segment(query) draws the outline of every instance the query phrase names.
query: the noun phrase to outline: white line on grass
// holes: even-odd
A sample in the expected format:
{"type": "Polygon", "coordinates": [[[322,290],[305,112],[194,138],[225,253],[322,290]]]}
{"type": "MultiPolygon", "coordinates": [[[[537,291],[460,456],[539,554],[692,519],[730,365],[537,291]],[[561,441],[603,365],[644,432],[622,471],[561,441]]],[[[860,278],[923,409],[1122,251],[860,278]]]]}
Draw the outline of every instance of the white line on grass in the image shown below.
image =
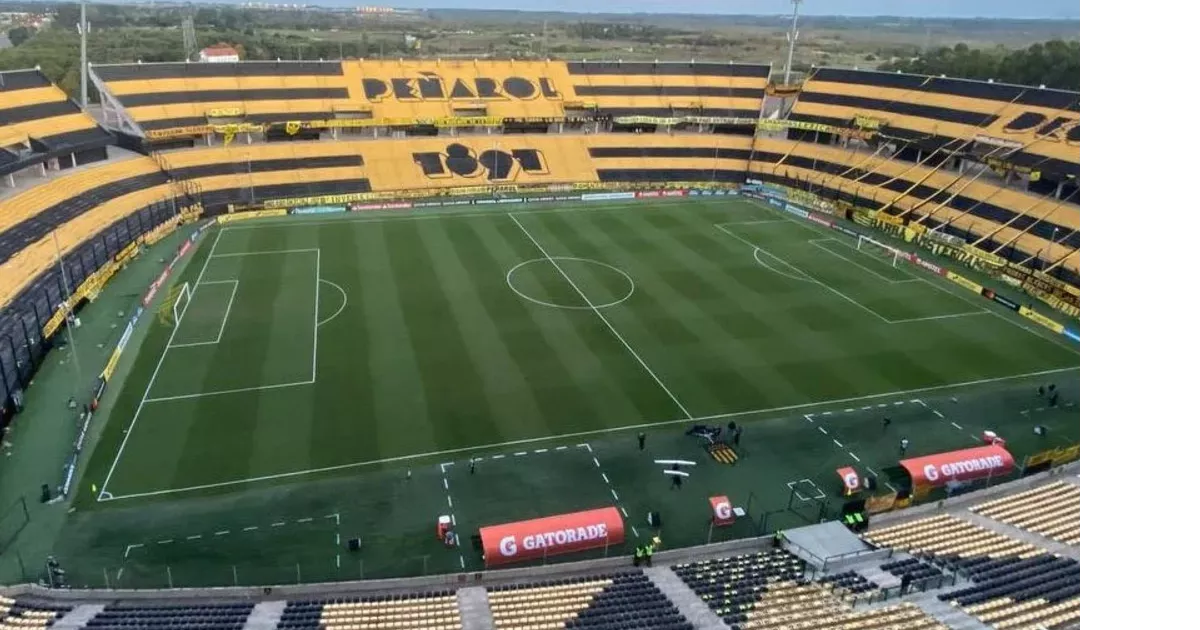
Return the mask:
{"type": "Polygon", "coordinates": [[[818,427],[818,430],[823,433],[823,434],[828,435],[828,431],[823,427],[818,427]]]}
{"type": "Polygon", "coordinates": [[[318,325],[323,325],[336,318],[344,309],[347,305],[348,301],[348,297],[344,289],[339,285],[327,280],[321,279],[318,281],[338,289],[342,296],[342,303],[334,314],[318,322],[318,325]]]}
{"type": "Polygon", "coordinates": [[[138,543],[140,544],[133,544],[127,545],[124,555],[125,558],[128,558],[132,549],[139,548],[143,547],[145,545],[138,543]]]}
{"type": "Polygon", "coordinates": [[[768,270],[785,277],[796,281],[803,282],[816,283],[809,276],[800,276],[785,272],[775,268],[762,259],[761,254],[765,251],[758,247],[754,247],[753,257],[758,264],[768,270]]]}
{"type": "Polygon", "coordinates": [[[309,385],[313,385],[313,380],[295,382],[221,390],[180,395],[151,398],[146,399],[143,403],[149,403],[198,398],[235,393],[283,388],[309,385]]]}
{"type": "Polygon", "coordinates": [[[627,350],[644,369],[658,384],[663,391],[674,401],[677,406],[689,419],[693,416],[642,358],[607,319],[586,294],[578,287],[574,281],[561,267],[556,259],[552,257],[515,216],[510,213],[509,217],[539,250],[545,258],[549,259],[562,276],[607,327],[613,335],[627,350]]]}
{"type": "Polygon", "coordinates": [[[199,535],[193,535],[187,536],[186,540],[197,540],[202,538],[202,535],[197,534],[199,535]]]}
{"type": "Polygon", "coordinates": [[[317,362],[318,330],[319,326],[318,315],[319,317],[319,305],[321,258],[321,252],[318,247],[316,250],[316,271],[314,285],[314,299],[313,332],[312,365],[311,377],[312,382],[316,382],[317,362]]]}
{"type": "Polygon", "coordinates": [[[834,443],[840,448],[844,448],[843,444],[838,440],[836,438],[832,440],[834,441],[834,443]]]}
{"type": "MultiPolygon", "coordinates": [[[[141,411],[144,407],[149,397],[149,393],[168,353],[172,342],[179,329],[181,322],[192,302],[188,300],[181,311],[179,319],[174,326],[147,385],[142,397],[120,444],[116,455],[98,494],[97,501],[104,500],[100,497],[111,496],[111,492],[106,495],[108,485],[114,473],[129,439],[132,434],[141,411]]],[[[218,232],[200,273],[195,280],[201,281],[223,234],[222,229],[218,232]]]]}
{"type": "Polygon", "coordinates": [[[837,253],[821,245],[821,242],[826,241],[842,242],[831,237],[806,241],[808,243],[830,254],[875,276],[888,284],[910,283],[920,281],[916,278],[910,278],[906,280],[896,280],[885,276],[863,265],[837,253]]]}
{"type": "Polygon", "coordinates": [[[212,258],[242,257],[247,256],[285,254],[294,253],[319,252],[320,248],[300,248],[298,249],[270,250],[266,250],[246,252],[237,252],[221,254],[214,254],[212,258]]]}
{"type": "Polygon", "coordinates": [[[978,311],[921,317],[911,318],[896,320],[890,320],[889,323],[896,324],[939,320],[981,315],[988,315],[993,313],[986,310],[978,310],[978,311]]]}
{"type": "Polygon", "coordinates": [[[218,283],[209,282],[204,284],[233,284],[233,288],[230,294],[220,327],[216,339],[212,341],[187,343],[181,344],[172,344],[169,348],[178,348],[200,346],[219,344],[223,336],[223,332],[226,326],[239,285],[238,279],[230,281],[222,281],[218,283]]]}
{"type": "Polygon", "coordinates": [[[220,536],[227,535],[231,532],[228,530],[221,530],[214,533],[214,536],[220,536]]]}
{"type": "Polygon", "coordinates": [[[848,451],[849,455],[857,462],[862,462],[859,458],[854,452],[848,451]]]}
{"type": "Polygon", "coordinates": [[[962,430],[962,426],[959,425],[955,422],[952,421],[949,423],[957,429],[962,430]]]}
{"type": "Polygon", "coordinates": [[[197,491],[207,489],[282,479],[411,460],[429,458],[459,453],[573,438],[664,426],[688,422],[709,421],[733,417],[780,413],[825,405],[834,405],[863,400],[900,396],[958,388],[1068,372],[1078,371],[1080,366],[1072,366],[999,377],[986,378],[963,382],[875,394],[837,400],[811,402],[793,405],[689,418],[682,418],[563,434],[521,439],[486,445],[477,445],[363,461],[186,487],[113,496],[101,500],[109,501],[197,491]]]}

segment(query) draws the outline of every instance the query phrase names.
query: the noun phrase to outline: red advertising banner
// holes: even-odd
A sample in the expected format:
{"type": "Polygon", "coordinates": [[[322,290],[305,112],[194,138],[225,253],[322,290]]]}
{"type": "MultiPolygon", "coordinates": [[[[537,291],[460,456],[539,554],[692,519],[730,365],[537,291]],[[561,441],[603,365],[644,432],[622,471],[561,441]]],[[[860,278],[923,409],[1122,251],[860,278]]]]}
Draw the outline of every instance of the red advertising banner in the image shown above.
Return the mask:
{"type": "Polygon", "coordinates": [[[709,498],[709,500],[713,515],[713,523],[718,526],[728,526],[733,524],[735,520],[733,512],[732,505],[727,496],[715,496],[709,498]]]}
{"type": "Polygon", "coordinates": [[[909,472],[914,486],[940,487],[950,481],[962,482],[1002,475],[1011,472],[1015,465],[1013,456],[1001,446],[993,444],[979,447],[901,460],[899,464],[909,472]]]}
{"type": "Polygon", "coordinates": [[[844,467],[836,470],[843,483],[844,494],[848,496],[860,490],[861,489],[860,478],[854,467],[844,467]]]}
{"type": "Polygon", "coordinates": [[[597,509],[484,527],[479,530],[483,545],[485,566],[489,568],[504,564],[598,548],[608,545],[621,545],[624,541],[624,525],[620,514],[615,507],[597,509]]]}
{"type": "Polygon", "coordinates": [[[636,198],[652,198],[659,197],[663,196],[663,191],[637,191],[634,193],[636,198]]]}

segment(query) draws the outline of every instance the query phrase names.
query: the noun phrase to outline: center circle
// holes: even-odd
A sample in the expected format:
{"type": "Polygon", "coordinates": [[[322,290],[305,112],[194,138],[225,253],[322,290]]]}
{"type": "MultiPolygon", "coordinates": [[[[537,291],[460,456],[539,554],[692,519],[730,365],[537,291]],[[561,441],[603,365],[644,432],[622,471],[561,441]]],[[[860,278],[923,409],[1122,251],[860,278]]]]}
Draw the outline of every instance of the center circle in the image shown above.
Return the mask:
{"type": "Polygon", "coordinates": [[[524,299],[540,305],[555,308],[579,310],[606,308],[620,304],[632,296],[635,290],[635,283],[627,273],[610,264],[590,259],[570,257],[548,257],[528,260],[517,264],[508,271],[506,281],[511,290],[524,299]],[[546,289],[545,284],[559,283],[557,295],[546,289]],[[540,277],[542,287],[532,286],[540,277]],[[595,297],[596,292],[601,294],[600,298],[595,297]],[[546,295],[534,295],[539,292],[546,295]]]}

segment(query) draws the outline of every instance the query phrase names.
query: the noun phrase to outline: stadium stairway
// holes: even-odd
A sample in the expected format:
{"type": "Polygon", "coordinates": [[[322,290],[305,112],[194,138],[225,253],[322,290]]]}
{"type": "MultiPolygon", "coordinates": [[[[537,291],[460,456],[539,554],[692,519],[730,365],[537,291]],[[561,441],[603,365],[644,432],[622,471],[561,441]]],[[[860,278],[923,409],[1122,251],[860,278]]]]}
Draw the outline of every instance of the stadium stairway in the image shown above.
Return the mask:
{"type": "Polygon", "coordinates": [[[691,588],[687,586],[669,566],[648,567],[643,571],[651,581],[670,601],[676,605],[683,616],[689,622],[698,630],[722,630],[728,627],[705,602],[701,600],[691,588]]]}
{"type": "Polygon", "coordinates": [[[965,511],[955,515],[967,521],[1017,540],[1022,541],[1043,549],[1054,554],[1080,560],[1080,547],[1072,546],[1061,543],[1031,532],[969,511],[965,511]]]}
{"type": "Polygon", "coordinates": [[[486,587],[465,587],[457,590],[457,603],[462,624],[463,630],[494,630],[495,626],[490,607],[486,587]]]}
{"type": "Polygon", "coordinates": [[[287,603],[286,601],[266,601],[258,603],[248,617],[244,626],[244,630],[273,630],[277,627],[287,603]]]}
{"type": "Polygon", "coordinates": [[[105,607],[101,604],[82,604],[74,608],[55,623],[51,628],[54,630],[78,630],[82,628],[98,613],[105,607]]]}

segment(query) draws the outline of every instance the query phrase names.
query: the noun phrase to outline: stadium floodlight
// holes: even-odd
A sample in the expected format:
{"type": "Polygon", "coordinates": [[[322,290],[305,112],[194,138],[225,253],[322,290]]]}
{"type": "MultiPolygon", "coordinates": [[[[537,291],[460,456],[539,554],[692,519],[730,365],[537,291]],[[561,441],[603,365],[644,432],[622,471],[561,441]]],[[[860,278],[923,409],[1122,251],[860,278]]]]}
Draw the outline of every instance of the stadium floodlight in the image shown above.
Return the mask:
{"type": "Polygon", "coordinates": [[[189,282],[185,282],[182,287],[172,306],[173,326],[177,328],[191,301],[193,290],[189,282]]]}
{"type": "Polygon", "coordinates": [[[789,44],[787,60],[785,70],[784,85],[790,85],[790,77],[793,61],[794,50],[798,34],[797,26],[798,20],[798,13],[802,0],[791,0],[793,7],[793,13],[791,27],[787,37],[789,44]]]}

